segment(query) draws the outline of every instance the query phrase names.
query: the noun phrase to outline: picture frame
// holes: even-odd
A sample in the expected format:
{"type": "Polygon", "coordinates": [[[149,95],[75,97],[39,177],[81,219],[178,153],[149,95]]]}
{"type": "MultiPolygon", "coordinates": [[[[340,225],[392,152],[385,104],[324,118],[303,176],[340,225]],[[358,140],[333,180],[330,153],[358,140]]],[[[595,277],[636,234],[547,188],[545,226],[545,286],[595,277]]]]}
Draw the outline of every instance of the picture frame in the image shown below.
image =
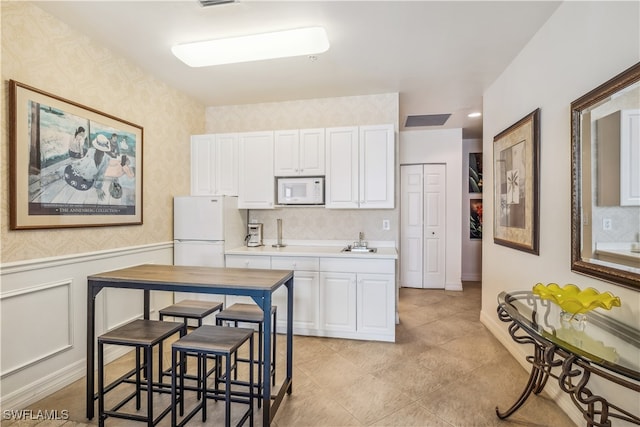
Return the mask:
{"type": "Polygon", "coordinates": [[[468,193],[483,193],[483,157],[482,152],[474,152],[469,154],[468,174],[469,188],[468,193]]]}
{"type": "Polygon", "coordinates": [[[130,122],[10,79],[9,84],[10,199],[10,226],[11,230],[128,225],[139,225],[143,223],[142,183],[143,171],[143,128],[130,122]]]}
{"type": "Polygon", "coordinates": [[[483,199],[475,198],[469,200],[469,238],[472,240],[482,240],[483,210],[483,199]]]}
{"type": "Polygon", "coordinates": [[[539,255],[539,167],[540,133],[540,109],[538,108],[495,136],[493,140],[494,172],[494,243],[537,255],[539,255]]]}

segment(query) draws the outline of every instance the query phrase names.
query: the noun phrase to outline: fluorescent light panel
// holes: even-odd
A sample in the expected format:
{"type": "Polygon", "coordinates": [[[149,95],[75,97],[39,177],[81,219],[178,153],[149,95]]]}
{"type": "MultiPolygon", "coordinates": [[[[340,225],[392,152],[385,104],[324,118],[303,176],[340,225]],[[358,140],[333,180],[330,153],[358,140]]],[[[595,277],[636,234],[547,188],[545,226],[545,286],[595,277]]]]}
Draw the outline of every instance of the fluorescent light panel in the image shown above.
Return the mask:
{"type": "Polygon", "coordinates": [[[316,54],[328,51],[329,43],[326,32],[323,27],[309,27],[275,32],[251,35],[176,45],[172,49],[172,53],[182,61],[192,67],[200,67],[253,61],[286,57],[316,54]]]}

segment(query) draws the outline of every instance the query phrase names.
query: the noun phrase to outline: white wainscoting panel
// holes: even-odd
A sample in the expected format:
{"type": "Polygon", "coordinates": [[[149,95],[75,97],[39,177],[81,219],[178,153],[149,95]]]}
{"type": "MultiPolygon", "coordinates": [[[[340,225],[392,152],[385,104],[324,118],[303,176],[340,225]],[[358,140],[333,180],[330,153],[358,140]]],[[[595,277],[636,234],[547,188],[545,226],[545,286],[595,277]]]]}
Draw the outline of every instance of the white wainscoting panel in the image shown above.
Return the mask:
{"type": "Polygon", "coordinates": [[[104,315],[104,320],[105,330],[111,330],[143,316],[143,304],[144,302],[143,293],[138,290],[124,289],[105,289],[101,292],[102,308],[104,315]]]}
{"type": "Polygon", "coordinates": [[[0,295],[2,325],[13,325],[13,328],[3,328],[1,353],[2,367],[0,379],[18,370],[25,368],[63,351],[70,349],[73,344],[73,327],[71,289],[71,279],[56,283],[43,284],[19,291],[15,291],[0,295]],[[39,307],[36,315],[24,307],[39,307]]]}
{"type": "MultiPolygon", "coordinates": [[[[1,321],[0,325],[1,349],[0,369],[2,385],[0,392],[0,406],[4,409],[22,409],[86,375],[87,276],[107,271],[145,263],[173,264],[173,242],[155,244],[59,257],[0,264],[0,309],[1,321]]],[[[96,336],[115,326],[141,316],[143,309],[143,291],[106,289],[98,294],[96,301],[96,336]]],[[[157,318],[157,310],[173,302],[173,293],[161,292],[151,292],[151,316],[157,318]]],[[[107,362],[123,354],[121,348],[115,348],[104,355],[107,362]]]]}

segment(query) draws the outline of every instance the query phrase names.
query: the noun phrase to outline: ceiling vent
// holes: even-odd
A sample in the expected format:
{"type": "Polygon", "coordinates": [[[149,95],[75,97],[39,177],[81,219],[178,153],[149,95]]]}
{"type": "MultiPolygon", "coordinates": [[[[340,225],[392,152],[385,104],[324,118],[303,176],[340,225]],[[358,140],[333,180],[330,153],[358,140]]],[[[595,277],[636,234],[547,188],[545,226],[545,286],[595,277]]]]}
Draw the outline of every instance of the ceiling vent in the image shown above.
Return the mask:
{"type": "Polygon", "coordinates": [[[430,115],[412,115],[408,116],[405,123],[405,127],[416,127],[437,126],[443,126],[452,114],[432,114],[430,115]]]}
{"type": "Polygon", "coordinates": [[[204,7],[219,5],[231,3],[233,3],[237,0],[198,0],[201,6],[204,7]]]}

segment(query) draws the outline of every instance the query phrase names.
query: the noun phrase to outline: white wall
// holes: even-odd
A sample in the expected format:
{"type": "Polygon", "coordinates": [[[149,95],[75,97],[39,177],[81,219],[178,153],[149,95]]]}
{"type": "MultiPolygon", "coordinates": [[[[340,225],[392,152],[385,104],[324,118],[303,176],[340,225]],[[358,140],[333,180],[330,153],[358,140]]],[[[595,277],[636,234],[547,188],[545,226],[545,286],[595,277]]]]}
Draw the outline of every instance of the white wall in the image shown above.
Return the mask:
{"type": "MultiPolygon", "coordinates": [[[[610,291],[621,298],[623,306],[610,312],[626,322],[640,328],[640,293],[615,285],[573,273],[570,269],[570,179],[570,103],[640,60],[640,2],[564,2],[521,52],[484,94],[484,156],[486,160],[484,171],[486,186],[493,182],[493,174],[489,162],[493,157],[492,141],[494,136],[537,108],[541,108],[540,209],[540,255],[537,256],[493,244],[493,196],[490,190],[484,192],[485,209],[482,270],[483,290],[481,319],[524,365],[524,353],[530,351],[530,346],[515,346],[506,331],[506,325],[498,321],[496,314],[496,296],[502,291],[529,289],[538,282],[574,283],[583,288],[592,286],[600,291],[610,291]]],[[[593,384],[593,391],[611,397],[637,414],[640,413],[640,401],[636,393],[616,391],[606,384],[593,384]]],[[[557,398],[561,407],[579,424],[585,423],[565,395],[557,398]]]]}
{"type": "Polygon", "coordinates": [[[461,232],[462,210],[462,173],[462,129],[448,129],[446,130],[420,130],[400,132],[399,165],[427,163],[446,165],[446,215],[447,219],[446,226],[446,278],[445,289],[450,290],[462,290],[461,277],[461,232]]]}

